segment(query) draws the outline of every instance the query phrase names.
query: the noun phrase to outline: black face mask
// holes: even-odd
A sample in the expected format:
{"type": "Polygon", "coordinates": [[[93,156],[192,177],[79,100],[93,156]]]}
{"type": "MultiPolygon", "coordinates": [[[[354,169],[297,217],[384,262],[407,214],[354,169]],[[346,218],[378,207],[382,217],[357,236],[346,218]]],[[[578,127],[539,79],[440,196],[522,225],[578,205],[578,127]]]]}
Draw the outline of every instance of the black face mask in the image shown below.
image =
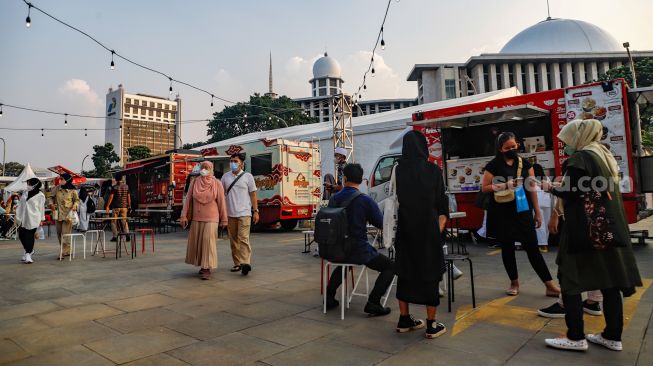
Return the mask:
{"type": "Polygon", "coordinates": [[[516,159],[518,156],[517,150],[516,149],[512,149],[504,152],[502,152],[503,156],[508,159],[516,159]]]}

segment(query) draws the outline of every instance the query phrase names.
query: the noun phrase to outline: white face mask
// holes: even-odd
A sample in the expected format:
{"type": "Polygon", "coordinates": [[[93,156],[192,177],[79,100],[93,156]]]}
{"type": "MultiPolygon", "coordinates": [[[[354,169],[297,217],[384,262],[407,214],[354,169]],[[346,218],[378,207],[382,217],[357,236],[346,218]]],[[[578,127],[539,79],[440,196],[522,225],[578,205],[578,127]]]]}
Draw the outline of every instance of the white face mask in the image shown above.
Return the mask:
{"type": "Polygon", "coordinates": [[[209,175],[209,171],[206,169],[201,169],[200,171],[200,175],[203,176],[207,176],[209,175]]]}
{"type": "Polygon", "coordinates": [[[32,191],[34,188],[34,186],[28,185],[26,187],[27,191],[32,191]]]}

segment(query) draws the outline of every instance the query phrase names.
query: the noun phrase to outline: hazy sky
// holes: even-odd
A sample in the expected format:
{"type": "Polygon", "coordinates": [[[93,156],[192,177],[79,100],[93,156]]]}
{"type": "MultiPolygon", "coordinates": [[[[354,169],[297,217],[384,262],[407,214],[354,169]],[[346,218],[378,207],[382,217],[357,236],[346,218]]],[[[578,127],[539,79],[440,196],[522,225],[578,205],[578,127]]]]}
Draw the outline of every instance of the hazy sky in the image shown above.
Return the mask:
{"type": "MultiPolygon", "coordinates": [[[[359,84],[383,16],[386,0],[237,0],[230,1],[114,0],[110,1],[72,0],[31,0],[34,4],[93,35],[117,51],[141,63],[161,69],[176,78],[190,82],[231,100],[243,100],[254,92],[266,92],[269,55],[272,51],[275,92],[293,97],[309,97],[312,62],[326,50],[341,63],[346,92],[352,92],[359,84]]],[[[31,13],[32,27],[25,28],[27,6],[20,0],[0,0],[0,102],[68,113],[103,115],[107,88],[123,83],[127,92],[168,96],[168,80],[116,60],[116,70],[109,70],[110,54],[87,39],[37,12],[31,13]]],[[[443,1],[427,0],[393,0],[385,28],[386,49],[377,55],[377,76],[369,80],[365,99],[404,97],[416,97],[416,84],[405,79],[415,63],[463,62],[473,55],[496,52],[519,31],[546,18],[546,0],[443,1]]],[[[619,41],[629,41],[634,50],[653,50],[653,27],[643,14],[653,14],[653,1],[647,0],[551,0],[551,16],[588,21],[608,31],[619,41]]],[[[31,162],[35,166],[46,167],[61,163],[79,171],[82,158],[92,152],[92,146],[104,142],[104,131],[74,132],[47,132],[43,138],[39,131],[0,131],[0,136],[7,140],[7,161],[31,162]]],[[[63,118],[5,108],[0,127],[64,127],[63,118]]],[[[221,104],[211,110],[209,97],[187,88],[176,87],[184,101],[183,119],[208,118],[221,104]]],[[[182,141],[191,142],[206,139],[206,128],[202,123],[184,126],[182,141]]],[[[69,126],[81,128],[104,128],[104,120],[69,119],[69,126]]]]}

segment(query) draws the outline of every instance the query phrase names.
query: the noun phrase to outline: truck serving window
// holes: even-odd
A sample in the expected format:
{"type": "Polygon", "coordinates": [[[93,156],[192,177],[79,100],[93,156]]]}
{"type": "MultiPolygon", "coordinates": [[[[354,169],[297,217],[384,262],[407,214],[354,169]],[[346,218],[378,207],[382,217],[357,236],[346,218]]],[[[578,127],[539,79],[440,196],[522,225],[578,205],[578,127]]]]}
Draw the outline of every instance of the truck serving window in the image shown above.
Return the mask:
{"type": "Polygon", "coordinates": [[[380,160],[375,170],[374,175],[374,187],[384,183],[389,181],[391,177],[393,167],[395,163],[399,156],[389,156],[391,157],[386,157],[380,160]]]}
{"type": "Polygon", "coordinates": [[[255,155],[251,156],[251,174],[254,176],[264,176],[272,173],[272,154],[264,154],[260,155],[255,155]]]}

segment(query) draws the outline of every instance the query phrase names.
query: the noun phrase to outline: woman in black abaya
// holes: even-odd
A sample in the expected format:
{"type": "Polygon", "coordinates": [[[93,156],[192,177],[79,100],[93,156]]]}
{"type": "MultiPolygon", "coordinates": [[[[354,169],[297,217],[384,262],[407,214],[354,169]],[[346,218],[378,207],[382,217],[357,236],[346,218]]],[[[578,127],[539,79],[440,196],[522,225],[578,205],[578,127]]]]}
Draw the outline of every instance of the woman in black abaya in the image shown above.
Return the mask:
{"type": "Polygon", "coordinates": [[[396,245],[396,270],[398,278],[397,291],[401,314],[397,328],[397,332],[404,332],[425,327],[424,321],[413,318],[409,311],[409,303],[426,305],[427,309],[426,338],[435,338],[447,331],[444,324],[436,322],[436,308],[439,304],[438,286],[445,269],[441,233],[446,224],[448,213],[448,200],[445,194],[445,188],[441,169],[428,161],[427,141],[424,135],[416,131],[410,131],[403,138],[402,156],[396,168],[396,189],[399,206],[398,224],[396,245]]]}

